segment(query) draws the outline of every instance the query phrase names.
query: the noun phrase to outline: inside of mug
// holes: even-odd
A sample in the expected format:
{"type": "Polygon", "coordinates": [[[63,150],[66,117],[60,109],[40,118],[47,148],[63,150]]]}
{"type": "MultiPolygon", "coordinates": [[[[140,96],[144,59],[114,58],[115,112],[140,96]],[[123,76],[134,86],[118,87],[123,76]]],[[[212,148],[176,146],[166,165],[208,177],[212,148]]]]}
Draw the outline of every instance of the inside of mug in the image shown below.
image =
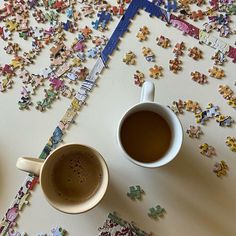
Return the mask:
{"type": "Polygon", "coordinates": [[[67,145],[54,151],[45,163],[41,175],[41,184],[44,194],[51,205],[62,212],[71,213],[80,213],[89,210],[99,203],[105,193],[108,182],[108,174],[105,162],[97,151],[86,146],[75,144],[67,145]]]}
{"type": "MultiPolygon", "coordinates": [[[[161,166],[167,163],[173,159],[177,154],[179,151],[182,144],[183,134],[182,127],[179,120],[175,114],[168,108],[153,102],[144,102],[146,103],[141,103],[136,105],[129,110],[122,119],[119,126],[118,133],[118,138],[120,145],[128,159],[137,164],[146,167],[156,167],[161,166]],[[128,118],[133,114],[142,111],[148,111],[157,113],[160,116],[166,121],[171,131],[171,138],[169,146],[167,150],[164,154],[163,156],[152,162],[148,162],[137,160],[130,155],[126,152],[125,147],[122,143],[121,134],[121,130],[124,123],[127,119],[128,118]]],[[[142,137],[139,138],[142,139],[142,137]]]]}

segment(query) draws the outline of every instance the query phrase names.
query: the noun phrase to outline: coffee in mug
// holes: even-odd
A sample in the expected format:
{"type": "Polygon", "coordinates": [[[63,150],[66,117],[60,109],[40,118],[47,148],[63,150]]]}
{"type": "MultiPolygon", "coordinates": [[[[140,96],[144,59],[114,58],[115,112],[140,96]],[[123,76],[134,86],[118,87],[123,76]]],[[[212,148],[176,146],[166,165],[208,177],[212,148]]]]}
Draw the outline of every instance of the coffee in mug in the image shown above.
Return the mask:
{"type": "Polygon", "coordinates": [[[152,111],[144,110],[142,111],[138,111],[127,116],[125,120],[123,121],[120,132],[121,139],[121,143],[126,152],[134,159],[138,161],[147,163],[154,162],[160,159],[166,153],[170,146],[171,140],[171,130],[166,120],[160,115],[152,111]]]}
{"type": "Polygon", "coordinates": [[[50,182],[54,192],[61,198],[67,201],[75,203],[80,203],[86,201],[94,195],[101,184],[102,180],[102,170],[99,161],[95,158],[93,153],[91,153],[80,151],[69,153],[68,152],[67,157],[62,156],[56,160],[50,176],[49,175],[48,181],[50,182]]]}

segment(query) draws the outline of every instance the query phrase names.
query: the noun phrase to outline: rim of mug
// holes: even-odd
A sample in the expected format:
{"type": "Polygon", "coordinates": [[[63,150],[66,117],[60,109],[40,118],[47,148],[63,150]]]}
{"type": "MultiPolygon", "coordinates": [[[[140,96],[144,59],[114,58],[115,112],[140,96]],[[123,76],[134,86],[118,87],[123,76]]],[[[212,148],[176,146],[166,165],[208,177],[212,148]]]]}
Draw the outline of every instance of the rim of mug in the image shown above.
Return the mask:
{"type": "Polygon", "coordinates": [[[105,179],[103,183],[104,185],[104,191],[100,197],[96,202],[95,204],[82,211],[73,211],[75,212],[69,211],[71,212],[63,210],[55,204],[48,198],[46,193],[44,189],[41,181],[43,168],[42,169],[41,167],[39,179],[40,177],[41,188],[43,192],[46,199],[50,205],[59,211],[63,213],[75,215],[73,214],[80,214],[88,211],[94,208],[100,203],[107,191],[108,186],[109,182],[109,170],[106,162],[100,152],[99,152],[94,148],[90,146],[85,144],[73,143],[67,143],[54,149],[45,160],[45,162],[42,164],[45,165],[46,161],[57,151],[60,149],[63,149],[64,147],[71,146],[81,146],[90,149],[94,152],[100,155],[96,155],[96,156],[99,160],[102,166],[103,174],[105,173],[106,177],[103,179],[105,179]]]}
{"type": "MultiPolygon", "coordinates": [[[[184,136],[183,129],[182,125],[179,119],[176,115],[170,108],[166,107],[165,106],[155,102],[149,101],[144,101],[146,102],[141,102],[134,105],[127,110],[123,115],[119,121],[119,124],[117,130],[117,138],[118,144],[123,153],[127,159],[139,166],[147,168],[156,168],[167,164],[173,160],[178,154],[181,148],[183,141],[184,136]],[[172,158],[163,163],[159,164],[160,160],[148,163],[138,161],[131,157],[125,150],[122,144],[120,134],[121,128],[124,121],[130,114],[129,113],[134,109],[137,107],[145,105],[145,104],[149,104],[161,107],[163,109],[168,113],[168,115],[175,119],[179,125],[179,127],[181,131],[181,136],[179,137],[180,141],[178,147],[175,152],[175,153],[172,158]]],[[[165,158],[166,154],[160,159],[162,160],[165,158]]],[[[145,111],[146,111],[146,109],[142,109],[145,111]]],[[[162,114],[157,113],[160,115],[162,114]]]]}

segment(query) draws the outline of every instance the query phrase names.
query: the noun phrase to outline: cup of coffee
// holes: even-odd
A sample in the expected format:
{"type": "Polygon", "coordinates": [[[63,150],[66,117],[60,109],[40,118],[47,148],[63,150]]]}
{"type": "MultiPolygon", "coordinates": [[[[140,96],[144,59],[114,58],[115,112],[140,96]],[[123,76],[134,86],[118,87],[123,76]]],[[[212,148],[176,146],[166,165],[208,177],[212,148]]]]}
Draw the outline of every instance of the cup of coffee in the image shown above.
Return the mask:
{"type": "Polygon", "coordinates": [[[175,158],[181,147],[183,139],[183,130],[180,121],[172,110],[164,106],[154,102],[154,96],[155,88],[152,82],[147,81],[143,84],[140,102],[132,107],[127,111],[125,113],[120,120],[117,132],[117,138],[119,146],[123,153],[129,160],[138,165],[144,167],[157,167],[165,165],[175,158]]]}
{"type": "Polygon", "coordinates": [[[48,202],[56,209],[65,213],[70,213],[72,214],[81,213],[89,210],[96,206],[102,199],[107,189],[109,176],[107,166],[101,154],[91,147],[79,144],[67,144],[56,149],[48,156],[46,160],[37,159],[37,158],[26,157],[18,158],[16,165],[18,169],[35,174],[40,177],[40,181],[43,192],[48,202]]]}

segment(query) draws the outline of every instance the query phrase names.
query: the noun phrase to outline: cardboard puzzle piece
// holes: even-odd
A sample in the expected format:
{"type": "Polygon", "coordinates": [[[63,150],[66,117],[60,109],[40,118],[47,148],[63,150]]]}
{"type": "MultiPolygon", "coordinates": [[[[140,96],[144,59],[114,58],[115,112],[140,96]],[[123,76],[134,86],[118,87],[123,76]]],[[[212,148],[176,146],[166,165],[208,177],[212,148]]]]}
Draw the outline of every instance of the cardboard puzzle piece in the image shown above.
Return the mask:
{"type": "Polygon", "coordinates": [[[142,195],[145,193],[143,189],[138,185],[134,186],[130,186],[129,188],[129,192],[127,194],[128,197],[133,200],[142,200],[142,195]]]}
{"type": "Polygon", "coordinates": [[[206,109],[207,115],[209,118],[216,117],[220,115],[219,108],[219,106],[215,106],[211,103],[209,103],[206,109]]]}
{"type": "Polygon", "coordinates": [[[195,60],[198,60],[203,58],[202,53],[202,52],[199,48],[195,47],[191,48],[189,48],[188,51],[189,51],[188,56],[195,60]]]}
{"type": "Polygon", "coordinates": [[[182,66],[180,65],[182,65],[182,61],[180,59],[176,58],[172,59],[174,60],[169,60],[169,68],[172,72],[176,74],[177,72],[182,70],[182,66]]]}
{"type": "Polygon", "coordinates": [[[143,26],[143,27],[139,29],[139,31],[136,36],[140,42],[147,40],[149,34],[150,34],[149,30],[147,26],[143,26]]]}
{"type": "Polygon", "coordinates": [[[185,102],[184,102],[180,99],[177,101],[173,101],[171,106],[167,106],[176,114],[183,114],[183,110],[185,109],[185,102]]]}
{"type": "Polygon", "coordinates": [[[228,85],[219,85],[219,86],[218,90],[221,95],[222,95],[224,99],[228,100],[232,98],[234,92],[233,91],[228,85]]]}
{"type": "Polygon", "coordinates": [[[217,67],[213,66],[214,67],[208,70],[210,76],[217,79],[223,79],[221,78],[225,77],[225,75],[224,70],[217,67]]]}
{"type": "Polygon", "coordinates": [[[217,162],[215,163],[213,169],[213,171],[216,175],[218,177],[226,176],[227,174],[227,170],[228,172],[229,168],[225,161],[221,160],[223,161],[217,162]]]}
{"type": "Polygon", "coordinates": [[[124,59],[123,57],[123,62],[127,64],[128,65],[134,65],[136,62],[135,57],[136,59],[136,55],[131,51],[130,50],[127,54],[126,52],[124,59]]]}
{"type": "Polygon", "coordinates": [[[216,152],[214,147],[209,145],[206,143],[203,144],[199,146],[199,147],[201,151],[200,152],[201,154],[210,158],[211,157],[216,155],[216,152]]]}
{"type": "Polygon", "coordinates": [[[173,52],[175,56],[176,57],[183,56],[184,52],[183,52],[186,48],[185,43],[183,42],[179,43],[177,43],[174,48],[173,51],[173,52]]]}
{"type": "Polygon", "coordinates": [[[163,48],[167,48],[171,47],[170,39],[167,38],[162,35],[161,36],[156,38],[157,45],[162,47],[163,48]]]}
{"type": "Polygon", "coordinates": [[[51,230],[52,234],[52,236],[65,236],[66,234],[66,230],[65,230],[61,227],[58,226],[56,227],[51,230]]]}
{"type": "Polygon", "coordinates": [[[136,70],[136,71],[133,77],[134,77],[134,81],[135,85],[137,85],[141,87],[145,81],[144,78],[144,74],[138,70],[136,70]]]}
{"type": "Polygon", "coordinates": [[[226,144],[229,148],[231,151],[236,152],[236,138],[234,137],[228,136],[225,143],[226,143],[226,144]]]}
{"type": "Polygon", "coordinates": [[[155,60],[155,55],[151,49],[146,47],[143,47],[142,50],[143,55],[148,62],[154,62],[155,60]]]}
{"type": "Polygon", "coordinates": [[[204,84],[208,83],[207,76],[197,71],[193,72],[191,72],[192,80],[200,84],[204,84]]]}
{"type": "Polygon", "coordinates": [[[193,126],[191,124],[189,129],[187,129],[186,133],[188,134],[190,138],[199,138],[201,134],[202,135],[203,133],[200,127],[201,126],[193,126]]]}
{"type": "Polygon", "coordinates": [[[149,69],[149,74],[151,78],[157,79],[161,76],[163,76],[163,72],[162,74],[163,68],[160,66],[154,65],[153,67],[149,69]]]}
{"type": "Polygon", "coordinates": [[[202,110],[201,109],[201,108],[199,104],[197,103],[199,102],[195,102],[191,100],[186,100],[185,103],[185,108],[188,112],[189,111],[196,113],[202,110]]]}
{"type": "Polygon", "coordinates": [[[219,127],[220,126],[226,127],[224,126],[229,127],[234,123],[234,121],[231,116],[228,116],[220,115],[216,118],[216,122],[219,123],[219,127]]]}
{"type": "Polygon", "coordinates": [[[153,219],[156,220],[163,217],[164,215],[165,213],[166,215],[166,210],[159,205],[158,204],[155,208],[153,207],[149,209],[148,216],[153,219]]]}

